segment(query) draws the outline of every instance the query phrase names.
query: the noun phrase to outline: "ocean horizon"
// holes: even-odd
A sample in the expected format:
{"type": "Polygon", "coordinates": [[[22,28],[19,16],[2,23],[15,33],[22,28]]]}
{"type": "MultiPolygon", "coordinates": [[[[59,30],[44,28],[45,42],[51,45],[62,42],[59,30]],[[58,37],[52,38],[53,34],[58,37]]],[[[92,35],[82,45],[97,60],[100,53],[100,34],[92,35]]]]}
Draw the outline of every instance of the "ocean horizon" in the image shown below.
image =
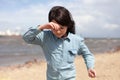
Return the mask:
{"type": "MultiPolygon", "coordinates": [[[[44,54],[40,46],[36,45],[29,44],[25,43],[25,42],[22,38],[21,36],[1,36],[0,39],[0,66],[7,66],[13,64],[21,64],[31,60],[37,59],[40,60],[45,60],[44,54]]],[[[85,38],[85,42],[88,47],[93,54],[104,53],[104,52],[113,51],[118,47],[120,46],[120,38],[85,38]]]]}

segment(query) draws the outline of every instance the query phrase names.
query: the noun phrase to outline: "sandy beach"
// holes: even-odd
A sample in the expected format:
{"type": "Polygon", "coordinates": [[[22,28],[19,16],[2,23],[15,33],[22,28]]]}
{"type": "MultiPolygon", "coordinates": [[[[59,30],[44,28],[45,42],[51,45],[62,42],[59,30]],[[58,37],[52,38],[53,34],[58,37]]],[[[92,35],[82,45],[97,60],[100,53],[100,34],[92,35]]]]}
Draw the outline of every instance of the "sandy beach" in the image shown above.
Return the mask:
{"type": "MultiPolygon", "coordinates": [[[[78,56],[75,60],[75,62],[77,74],[76,80],[120,80],[120,51],[116,51],[118,52],[112,52],[97,54],[95,54],[95,61],[96,59],[95,68],[97,73],[97,77],[92,79],[88,77],[87,70],[86,71],[86,66],[85,66],[83,58],[80,56],[78,56]]],[[[0,80],[46,80],[46,62],[42,61],[38,61],[35,59],[36,60],[26,62],[25,64],[17,65],[13,65],[4,67],[0,67],[0,80]]]]}

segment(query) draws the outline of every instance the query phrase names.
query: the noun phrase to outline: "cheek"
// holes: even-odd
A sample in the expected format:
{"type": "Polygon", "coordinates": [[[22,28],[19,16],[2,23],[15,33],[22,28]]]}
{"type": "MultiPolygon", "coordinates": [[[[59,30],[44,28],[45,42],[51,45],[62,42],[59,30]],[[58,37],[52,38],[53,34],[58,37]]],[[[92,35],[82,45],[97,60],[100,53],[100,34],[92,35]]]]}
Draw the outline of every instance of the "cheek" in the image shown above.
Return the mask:
{"type": "Polygon", "coordinates": [[[62,34],[60,33],[62,32],[58,30],[58,31],[53,30],[52,32],[56,35],[62,34]]]}
{"type": "Polygon", "coordinates": [[[60,34],[61,34],[61,31],[58,30],[57,33],[60,34]]]}
{"type": "Polygon", "coordinates": [[[66,29],[61,31],[63,32],[62,33],[64,34],[68,31],[66,29]]]}

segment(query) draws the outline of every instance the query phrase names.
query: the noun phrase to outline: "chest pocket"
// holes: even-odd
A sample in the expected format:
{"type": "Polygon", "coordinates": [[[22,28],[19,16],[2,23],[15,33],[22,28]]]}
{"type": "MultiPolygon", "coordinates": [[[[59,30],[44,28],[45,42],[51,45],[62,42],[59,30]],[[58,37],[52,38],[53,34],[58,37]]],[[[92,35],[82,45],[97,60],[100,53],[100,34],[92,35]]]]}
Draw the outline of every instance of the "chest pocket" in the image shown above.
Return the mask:
{"type": "Polygon", "coordinates": [[[77,50],[76,49],[72,49],[68,51],[68,55],[67,62],[69,63],[73,63],[76,55],[77,55],[77,50]]]}

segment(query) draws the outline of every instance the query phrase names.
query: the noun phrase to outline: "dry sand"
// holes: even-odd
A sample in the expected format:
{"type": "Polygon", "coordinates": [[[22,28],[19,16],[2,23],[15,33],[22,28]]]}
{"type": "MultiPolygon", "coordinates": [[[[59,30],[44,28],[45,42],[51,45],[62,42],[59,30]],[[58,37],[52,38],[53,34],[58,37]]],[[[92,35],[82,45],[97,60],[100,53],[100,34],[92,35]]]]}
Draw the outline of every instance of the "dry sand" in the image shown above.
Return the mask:
{"type": "MultiPolygon", "coordinates": [[[[120,51],[117,52],[109,53],[95,54],[96,63],[95,66],[96,66],[95,68],[97,73],[97,77],[92,79],[88,77],[86,68],[84,62],[83,58],[81,56],[76,58],[75,62],[77,74],[76,80],[120,80],[120,51]]],[[[40,62],[36,60],[32,61],[34,62],[30,61],[25,63],[26,64],[18,65],[14,65],[6,67],[0,67],[0,80],[46,80],[46,62],[40,62]]]]}

